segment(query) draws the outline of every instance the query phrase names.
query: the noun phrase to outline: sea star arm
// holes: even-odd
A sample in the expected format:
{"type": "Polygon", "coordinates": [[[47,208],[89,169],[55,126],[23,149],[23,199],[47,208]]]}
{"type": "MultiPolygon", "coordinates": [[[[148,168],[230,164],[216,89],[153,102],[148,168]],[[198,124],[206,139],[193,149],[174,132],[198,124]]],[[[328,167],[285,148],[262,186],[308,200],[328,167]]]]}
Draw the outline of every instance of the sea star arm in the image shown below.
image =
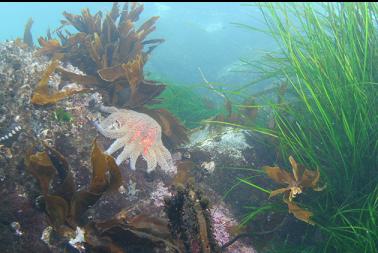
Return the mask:
{"type": "Polygon", "coordinates": [[[157,162],[160,166],[162,170],[167,171],[168,171],[170,167],[167,161],[169,161],[170,160],[166,160],[164,154],[163,156],[164,150],[161,149],[163,148],[157,148],[156,147],[155,152],[157,158],[157,162]]]}
{"type": "Polygon", "coordinates": [[[136,166],[135,168],[136,162],[140,154],[140,150],[133,150],[133,152],[131,152],[130,157],[130,167],[132,170],[136,170],[136,166]]]}
{"type": "Polygon", "coordinates": [[[146,154],[143,154],[143,156],[147,163],[147,171],[148,173],[155,169],[155,168],[157,165],[157,158],[154,150],[153,149],[149,149],[146,154]]]}
{"type": "Polygon", "coordinates": [[[122,152],[117,156],[116,161],[117,165],[119,165],[124,161],[129,158],[132,151],[136,146],[136,144],[134,143],[130,143],[129,145],[125,146],[122,152]]]}
{"type": "Polygon", "coordinates": [[[115,107],[111,106],[109,106],[111,107],[102,105],[99,107],[99,111],[106,113],[112,113],[117,112],[120,110],[115,107]]]}
{"type": "Polygon", "coordinates": [[[94,122],[95,125],[97,130],[103,135],[106,137],[111,138],[120,138],[125,134],[124,131],[124,130],[119,129],[119,130],[114,129],[110,130],[108,128],[108,122],[105,121],[107,120],[105,120],[100,123],[94,122]]]}
{"type": "Polygon", "coordinates": [[[116,139],[106,151],[105,153],[110,155],[112,154],[124,146],[130,139],[130,138],[127,134],[126,136],[118,139],[116,139]]]}

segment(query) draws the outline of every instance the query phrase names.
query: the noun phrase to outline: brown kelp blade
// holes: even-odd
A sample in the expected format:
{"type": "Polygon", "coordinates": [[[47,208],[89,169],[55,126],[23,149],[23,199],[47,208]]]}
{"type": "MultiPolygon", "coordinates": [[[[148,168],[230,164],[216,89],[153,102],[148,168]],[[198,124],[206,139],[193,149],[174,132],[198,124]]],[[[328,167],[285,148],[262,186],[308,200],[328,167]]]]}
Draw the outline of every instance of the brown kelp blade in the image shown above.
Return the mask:
{"type": "Polygon", "coordinates": [[[62,47],[59,41],[54,39],[46,40],[42,37],[41,36],[38,40],[39,43],[41,47],[42,48],[38,49],[35,55],[37,56],[42,55],[53,55],[59,52],[62,48],[62,47]]]}
{"type": "Polygon", "coordinates": [[[142,106],[146,104],[150,104],[154,103],[154,98],[155,98],[161,94],[164,90],[166,86],[166,85],[147,80],[143,80],[138,86],[136,93],[127,101],[125,105],[129,108],[137,108],[142,106]]]}
{"type": "Polygon", "coordinates": [[[51,94],[49,93],[48,82],[50,76],[55,70],[59,64],[59,60],[63,58],[63,54],[56,55],[47,69],[43,74],[41,79],[34,91],[31,100],[32,104],[41,105],[54,104],[59,101],[65,98],[78,93],[87,92],[91,90],[85,88],[79,89],[69,89],[62,91],[58,91],[51,94]]]}
{"type": "Polygon", "coordinates": [[[268,176],[270,178],[277,183],[284,184],[290,184],[293,178],[292,177],[289,172],[276,166],[275,167],[265,166],[263,168],[265,172],[268,176]]]}
{"type": "Polygon", "coordinates": [[[99,199],[105,191],[109,191],[116,190],[121,186],[122,182],[122,177],[119,169],[112,157],[104,153],[95,139],[93,142],[92,147],[91,162],[92,160],[92,179],[90,184],[88,190],[84,190],[76,192],[73,197],[71,203],[71,215],[74,221],[79,224],[84,224],[83,215],[88,209],[89,207],[94,205],[99,199]]]}
{"type": "Polygon", "coordinates": [[[117,65],[108,68],[104,68],[97,71],[97,72],[102,80],[109,82],[113,82],[125,76],[124,67],[123,69],[122,65],[117,65]]]}
{"type": "Polygon", "coordinates": [[[58,228],[66,222],[73,225],[77,224],[82,225],[86,223],[86,220],[83,220],[83,215],[89,208],[95,204],[105,191],[109,191],[118,189],[122,183],[122,177],[118,167],[112,157],[104,153],[94,139],[92,151],[92,158],[93,170],[91,183],[87,190],[75,191],[73,178],[68,166],[68,163],[63,155],[53,148],[44,143],[45,151],[31,154],[31,150],[26,156],[25,163],[28,169],[39,182],[44,198],[46,205],[45,209],[54,227],[58,228]]]}
{"type": "Polygon", "coordinates": [[[316,223],[310,219],[313,215],[313,213],[309,211],[303,209],[293,202],[288,200],[289,199],[284,198],[284,202],[287,203],[289,211],[289,213],[292,213],[296,218],[305,222],[309,224],[313,225],[316,223]]]}
{"type": "Polygon", "coordinates": [[[270,196],[269,194],[269,198],[270,198],[283,193],[288,192],[290,191],[290,187],[285,187],[287,188],[282,188],[271,191],[270,196]]]}
{"type": "Polygon", "coordinates": [[[296,181],[300,181],[302,178],[303,173],[304,171],[302,167],[300,166],[298,166],[297,162],[295,160],[292,156],[289,156],[289,160],[292,167],[292,171],[294,176],[294,178],[296,181]]]}
{"type": "Polygon", "coordinates": [[[94,86],[99,84],[99,82],[98,78],[94,76],[77,74],[72,72],[70,72],[62,68],[58,67],[57,67],[56,71],[61,74],[62,81],[63,80],[72,82],[86,86],[94,86]]]}
{"type": "Polygon", "coordinates": [[[48,156],[51,162],[57,173],[59,179],[57,180],[58,182],[52,185],[53,189],[53,194],[62,197],[69,202],[73,195],[75,191],[75,186],[73,176],[69,168],[68,162],[64,156],[59,152],[55,149],[49,146],[45,143],[43,143],[46,150],[45,152],[48,156]]]}
{"type": "Polygon", "coordinates": [[[68,204],[66,200],[59,196],[53,195],[49,195],[49,194],[44,197],[45,199],[46,211],[49,217],[52,224],[53,224],[54,228],[58,228],[64,224],[67,216],[69,212],[69,208],[68,204]]]}
{"type": "Polygon", "coordinates": [[[31,28],[33,24],[33,19],[31,18],[29,18],[28,21],[25,26],[24,32],[23,41],[27,46],[32,47],[34,46],[33,39],[31,32],[31,28]]]}
{"type": "Polygon", "coordinates": [[[139,53],[134,59],[122,65],[123,70],[130,87],[131,91],[131,97],[135,96],[137,88],[139,87],[137,87],[143,79],[143,70],[144,62],[143,57],[139,53]]]}
{"type": "MultiPolygon", "coordinates": [[[[144,80],[143,67],[147,60],[147,55],[157,46],[165,40],[161,39],[144,40],[155,28],[155,24],[159,17],[155,16],[149,18],[137,28],[135,24],[144,8],[142,3],[125,3],[121,12],[118,3],[114,3],[111,12],[102,19],[101,11],[92,16],[87,8],[83,9],[80,15],[63,12],[66,20],[62,22],[63,27],[70,23],[79,33],[72,33],[67,30],[64,36],[60,29],[57,33],[61,40],[46,40],[41,37],[39,41],[42,47],[39,52],[45,54],[64,53],[64,60],[84,71],[87,75],[78,75],[58,68],[57,71],[61,73],[63,80],[69,80],[87,87],[90,85],[103,95],[105,104],[115,106],[133,108],[140,107],[148,103],[155,102],[154,98],[164,90],[164,85],[144,80]]],[[[49,93],[45,84],[49,78],[45,76],[34,93],[32,103],[37,104],[51,104],[79,92],[85,92],[90,90],[71,90],[49,93]]],[[[47,72],[51,74],[54,70],[47,72]]]]}
{"type": "Polygon", "coordinates": [[[169,239],[170,237],[170,233],[168,227],[168,220],[164,219],[141,214],[134,217],[130,220],[128,222],[128,226],[134,230],[135,230],[147,233],[165,239],[169,239]]]}
{"type": "Polygon", "coordinates": [[[43,194],[46,195],[48,192],[50,183],[54,177],[57,172],[56,171],[47,153],[45,152],[38,152],[35,154],[28,153],[26,156],[25,163],[26,167],[28,170],[38,181],[43,194]]]}
{"type": "Polygon", "coordinates": [[[74,224],[83,225],[87,222],[83,217],[84,213],[100,199],[101,195],[102,194],[98,194],[90,192],[86,190],[81,190],[83,191],[77,191],[73,196],[70,203],[71,206],[70,211],[70,216],[74,224]]]}
{"type": "Polygon", "coordinates": [[[302,178],[302,182],[300,183],[304,186],[302,187],[306,187],[314,189],[320,189],[318,186],[319,181],[320,177],[320,171],[318,170],[314,171],[306,169],[305,168],[302,178]]]}
{"type": "Polygon", "coordinates": [[[114,158],[104,153],[100,147],[96,140],[95,140],[93,144],[91,158],[93,171],[92,176],[92,180],[89,189],[90,192],[98,194],[102,193],[107,190],[111,189],[115,190],[119,188],[122,184],[120,171],[114,160],[114,158]]]}
{"type": "MultiPolygon", "coordinates": [[[[156,248],[163,248],[167,247],[174,251],[168,251],[171,252],[180,252],[173,242],[169,229],[167,220],[165,219],[149,216],[142,214],[133,217],[129,217],[127,211],[123,210],[110,219],[96,222],[91,225],[90,231],[92,235],[101,234],[102,238],[106,237],[110,239],[104,246],[108,248],[112,245],[116,245],[118,249],[122,249],[124,250],[132,248],[136,252],[140,252],[135,249],[145,250],[150,249],[153,253],[152,249],[156,248]]],[[[104,244],[99,237],[96,241],[92,243],[101,242],[98,244],[104,244]]],[[[91,239],[95,239],[93,236],[91,239]]]]}

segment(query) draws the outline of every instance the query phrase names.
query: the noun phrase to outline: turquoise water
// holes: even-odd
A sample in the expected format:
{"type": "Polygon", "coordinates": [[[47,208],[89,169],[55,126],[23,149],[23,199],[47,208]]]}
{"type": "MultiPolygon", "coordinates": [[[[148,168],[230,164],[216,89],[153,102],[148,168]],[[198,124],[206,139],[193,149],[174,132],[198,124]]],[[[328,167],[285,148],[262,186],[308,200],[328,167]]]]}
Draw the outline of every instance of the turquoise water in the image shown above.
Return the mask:
{"type": "MultiPolygon", "coordinates": [[[[246,7],[239,3],[144,3],[145,7],[139,21],[142,22],[151,16],[156,15],[161,16],[156,25],[156,31],[150,34],[149,38],[163,38],[167,40],[155,50],[145,68],[147,72],[157,73],[170,80],[184,84],[190,84],[202,82],[198,69],[200,67],[206,75],[208,79],[215,82],[230,83],[236,85],[244,83],[251,78],[238,73],[234,75],[233,71],[241,58],[255,57],[260,54],[261,50],[272,48],[274,42],[260,33],[256,33],[240,28],[232,23],[243,23],[251,25],[262,25],[261,13],[254,7],[246,7]]],[[[48,28],[52,30],[59,27],[63,11],[76,14],[80,14],[81,9],[88,7],[93,15],[98,11],[105,13],[111,9],[111,3],[89,3],[85,2],[69,3],[37,3],[0,3],[0,41],[22,37],[25,24],[30,16],[34,20],[32,31],[33,38],[36,44],[39,36],[44,36],[48,28]]]]}
{"type": "Polygon", "coordinates": [[[112,3],[38,3],[0,3],[0,144],[0,253],[27,252],[116,252],[271,253],[297,252],[308,253],[378,252],[378,173],[378,133],[378,76],[375,70],[378,60],[377,3],[273,3],[263,4],[221,3],[144,3],[144,11],[133,5],[125,23],[118,24],[119,14],[108,16],[112,3]],[[41,48],[37,39],[61,26],[65,11],[74,16],[74,25],[67,26],[69,42],[62,38],[56,49],[53,41],[41,48]],[[84,28],[76,24],[84,8],[88,8],[92,17],[102,11],[102,29],[91,29],[94,20],[84,21],[84,28]],[[25,26],[30,18],[34,21],[31,30],[35,45],[22,43],[25,26]],[[133,13],[140,18],[135,25],[133,13]],[[158,46],[149,54],[155,42],[158,46]],[[157,29],[150,34],[150,26],[157,29]]]}

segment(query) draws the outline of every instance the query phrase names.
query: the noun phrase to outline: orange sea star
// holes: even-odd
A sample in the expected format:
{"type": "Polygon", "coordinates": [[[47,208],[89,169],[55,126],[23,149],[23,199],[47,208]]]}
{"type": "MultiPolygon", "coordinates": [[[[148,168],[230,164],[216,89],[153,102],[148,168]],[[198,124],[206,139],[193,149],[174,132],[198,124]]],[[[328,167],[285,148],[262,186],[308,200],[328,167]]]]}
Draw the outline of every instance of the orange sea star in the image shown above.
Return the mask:
{"type": "Polygon", "coordinates": [[[161,138],[161,127],[155,120],[146,114],[124,109],[118,109],[114,107],[102,107],[103,110],[111,114],[98,124],[96,124],[98,131],[106,137],[116,139],[110,147],[105,152],[110,155],[122,148],[123,149],[116,159],[116,163],[119,165],[128,158],[130,159],[130,168],[135,170],[136,161],[141,154],[147,163],[147,172],[151,172],[158,164],[165,172],[175,172],[176,169],[173,163],[172,157],[170,152],[163,144],[161,138]]]}

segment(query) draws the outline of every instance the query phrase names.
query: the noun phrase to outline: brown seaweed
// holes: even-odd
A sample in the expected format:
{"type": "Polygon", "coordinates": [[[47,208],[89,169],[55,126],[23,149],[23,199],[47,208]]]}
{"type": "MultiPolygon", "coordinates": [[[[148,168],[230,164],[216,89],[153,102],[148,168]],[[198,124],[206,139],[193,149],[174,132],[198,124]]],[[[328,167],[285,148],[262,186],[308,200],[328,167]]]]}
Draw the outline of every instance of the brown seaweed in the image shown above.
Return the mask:
{"type": "Polygon", "coordinates": [[[176,164],[177,168],[177,174],[174,176],[172,184],[176,186],[182,185],[183,186],[185,185],[188,180],[192,180],[193,177],[192,177],[191,173],[193,169],[194,169],[196,165],[193,161],[189,160],[183,160],[185,161],[180,161],[176,164]]]}
{"type": "Polygon", "coordinates": [[[53,59],[51,63],[43,74],[41,79],[34,91],[31,100],[32,104],[41,105],[54,104],[59,101],[74,94],[91,91],[90,89],[84,88],[74,89],[70,89],[59,91],[52,93],[49,91],[48,82],[50,75],[54,72],[58,65],[60,59],[64,56],[58,53],[53,59]]]}
{"type": "Polygon", "coordinates": [[[49,218],[51,224],[63,241],[67,241],[73,237],[78,226],[85,230],[85,244],[80,246],[88,252],[117,252],[121,253],[132,252],[151,252],[155,249],[165,250],[164,252],[176,253],[180,252],[170,234],[167,220],[140,214],[130,218],[124,210],[107,220],[89,221],[83,217],[87,210],[96,203],[105,192],[117,190],[121,184],[121,174],[113,158],[102,151],[95,139],[92,146],[91,160],[92,164],[92,178],[88,188],[74,192],[73,179],[66,160],[57,150],[44,144],[45,151],[27,155],[25,163],[28,169],[38,180],[44,197],[45,211],[49,218]]]}
{"type": "Polygon", "coordinates": [[[94,140],[92,154],[92,167],[93,171],[92,180],[87,190],[75,191],[74,186],[73,178],[68,166],[66,159],[56,150],[45,144],[45,151],[34,154],[28,154],[26,160],[26,165],[29,171],[38,179],[46,204],[46,210],[53,224],[57,225],[56,228],[63,224],[61,217],[64,213],[64,221],[70,219],[69,224],[81,224],[80,217],[84,209],[87,209],[89,205],[83,208],[83,203],[94,204],[102,194],[106,191],[117,189],[121,184],[121,174],[112,157],[104,154],[99,148],[97,142],[94,140]],[[71,208],[71,211],[67,208],[71,208]]]}
{"type": "Polygon", "coordinates": [[[51,181],[54,177],[57,172],[56,171],[53,166],[51,161],[48,156],[49,155],[45,152],[37,152],[39,153],[32,154],[28,154],[26,157],[25,163],[27,168],[29,168],[30,173],[38,180],[41,190],[44,195],[47,195],[49,189],[49,185],[51,181]]]}
{"type": "Polygon", "coordinates": [[[208,208],[208,200],[204,198],[202,193],[194,188],[193,184],[189,183],[184,186],[186,187],[180,186],[176,187],[176,193],[170,198],[165,200],[166,204],[165,209],[167,215],[169,219],[169,227],[172,235],[178,242],[183,251],[183,252],[190,253],[194,252],[199,253],[212,253],[221,252],[220,248],[215,241],[212,230],[212,225],[210,215],[208,208]]]}
{"type": "Polygon", "coordinates": [[[31,32],[31,28],[33,24],[33,19],[30,17],[28,20],[28,21],[25,26],[23,38],[23,42],[29,47],[33,47],[34,45],[33,38],[31,32]]]}
{"type": "MultiPolygon", "coordinates": [[[[39,42],[42,48],[36,53],[50,55],[62,55],[62,61],[68,62],[85,72],[85,75],[76,74],[60,68],[56,64],[49,69],[44,77],[55,71],[60,72],[62,80],[80,84],[87,88],[79,92],[85,92],[94,89],[102,94],[104,105],[132,109],[139,111],[148,111],[162,126],[165,144],[173,148],[187,140],[186,129],[167,111],[162,109],[153,111],[145,109],[144,105],[153,104],[160,101],[156,98],[165,89],[166,85],[144,78],[143,68],[147,61],[149,56],[153,49],[164,41],[163,39],[146,39],[149,34],[155,30],[155,24],[159,17],[154,15],[137,28],[135,24],[144,8],[142,4],[136,3],[129,4],[125,3],[121,12],[118,3],[114,3],[111,11],[103,17],[101,12],[92,15],[88,9],[83,9],[81,15],[77,15],[64,12],[63,14],[66,20],[62,21],[62,26],[56,31],[61,41],[40,37],[39,42]],[[68,32],[64,33],[60,30],[67,25],[73,26],[79,33],[73,34],[68,32]]],[[[73,95],[75,91],[47,95],[46,78],[43,78],[35,91],[32,102],[36,104],[46,104],[53,103],[67,96],[73,95]]]]}
{"type": "Polygon", "coordinates": [[[55,39],[51,39],[47,40],[42,37],[41,36],[38,40],[39,44],[43,47],[39,49],[38,49],[36,53],[36,55],[47,55],[51,56],[56,53],[59,53],[59,51],[62,47],[59,41],[55,39]]]}
{"type": "Polygon", "coordinates": [[[112,238],[112,244],[97,239],[96,245],[95,249],[100,247],[107,248],[111,253],[112,246],[121,252],[153,252],[153,249],[164,249],[164,252],[180,252],[174,241],[172,239],[168,226],[168,220],[149,216],[141,214],[131,218],[122,210],[120,213],[115,215],[114,218],[104,221],[93,223],[88,232],[92,233],[90,237],[94,239],[93,234],[99,234],[104,238],[112,238]],[[125,249],[129,249],[131,251],[122,251],[125,249]]]}
{"type": "MultiPolygon", "coordinates": [[[[55,53],[64,53],[64,61],[69,61],[75,66],[84,71],[87,75],[97,77],[97,82],[91,83],[91,87],[95,87],[105,96],[107,105],[114,105],[131,108],[139,106],[149,102],[155,97],[159,95],[162,90],[162,85],[156,85],[155,89],[149,87],[150,96],[142,96],[147,99],[141,99],[138,93],[138,86],[146,83],[154,85],[154,82],[145,81],[143,75],[143,67],[152,49],[164,41],[160,39],[144,40],[155,28],[155,23],[159,17],[152,17],[144,23],[136,30],[134,22],[138,20],[140,14],[143,10],[143,5],[135,3],[130,5],[125,4],[121,13],[119,9],[118,3],[114,3],[111,11],[103,20],[101,11],[92,16],[88,9],[83,9],[81,15],[77,15],[64,12],[66,20],[62,21],[62,25],[61,29],[68,24],[73,26],[79,33],[73,35],[67,32],[65,36],[60,30],[56,31],[61,41],[53,40],[46,40],[40,37],[39,42],[42,47],[37,53],[51,55],[55,53]],[[130,89],[131,93],[128,98],[123,97],[118,98],[120,89],[130,89]],[[142,50],[146,47],[146,51],[142,50]]],[[[66,79],[68,79],[87,86],[87,82],[82,83],[83,78],[78,79],[72,75],[66,75],[66,79]]]]}
{"type": "Polygon", "coordinates": [[[310,218],[313,214],[309,211],[303,209],[293,202],[293,199],[298,195],[302,193],[304,189],[311,188],[316,191],[322,191],[326,186],[320,187],[318,186],[320,175],[319,170],[313,171],[305,168],[297,163],[291,155],[289,159],[292,169],[292,174],[291,174],[285,170],[278,167],[273,167],[265,166],[264,169],[265,173],[275,182],[281,184],[287,184],[287,187],[281,188],[275,190],[270,193],[270,197],[273,197],[279,194],[284,194],[284,202],[288,204],[289,212],[293,214],[296,218],[301,220],[310,224],[315,224],[310,218]]]}

